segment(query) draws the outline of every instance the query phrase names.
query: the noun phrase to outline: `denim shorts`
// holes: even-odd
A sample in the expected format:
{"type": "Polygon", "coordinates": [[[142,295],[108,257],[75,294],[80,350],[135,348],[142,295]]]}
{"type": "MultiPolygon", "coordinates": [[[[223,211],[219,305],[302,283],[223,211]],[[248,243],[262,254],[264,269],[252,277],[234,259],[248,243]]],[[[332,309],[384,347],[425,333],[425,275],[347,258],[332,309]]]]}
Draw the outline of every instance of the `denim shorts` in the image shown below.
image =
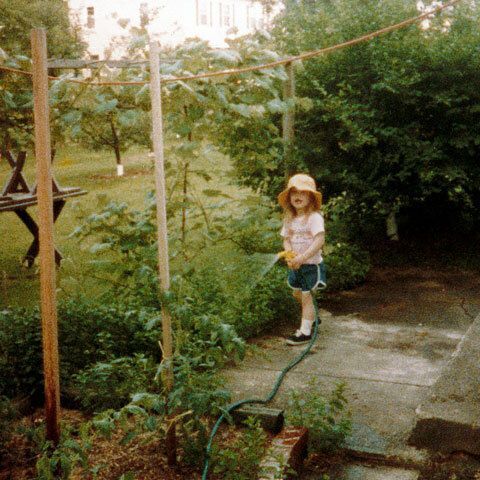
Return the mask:
{"type": "Polygon", "coordinates": [[[321,264],[302,264],[298,270],[289,270],[288,275],[287,282],[290,287],[295,290],[301,290],[304,294],[318,288],[326,288],[326,270],[324,262],[319,263],[321,264]]]}

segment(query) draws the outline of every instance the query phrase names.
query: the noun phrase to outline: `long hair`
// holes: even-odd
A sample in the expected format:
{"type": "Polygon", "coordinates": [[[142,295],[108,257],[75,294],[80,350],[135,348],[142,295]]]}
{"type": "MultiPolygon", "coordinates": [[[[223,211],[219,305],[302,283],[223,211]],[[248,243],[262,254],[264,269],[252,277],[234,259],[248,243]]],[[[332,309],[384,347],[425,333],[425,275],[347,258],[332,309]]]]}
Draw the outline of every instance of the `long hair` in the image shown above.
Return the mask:
{"type": "MultiPolygon", "coordinates": [[[[290,198],[290,190],[289,192],[287,206],[283,208],[284,212],[284,218],[287,223],[291,222],[297,215],[296,210],[291,203],[290,198]]],[[[315,208],[316,204],[315,198],[312,192],[308,191],[310,201],[307,207],[307,215],[310,215],[312,212],[320,210],[315,208]]]]}

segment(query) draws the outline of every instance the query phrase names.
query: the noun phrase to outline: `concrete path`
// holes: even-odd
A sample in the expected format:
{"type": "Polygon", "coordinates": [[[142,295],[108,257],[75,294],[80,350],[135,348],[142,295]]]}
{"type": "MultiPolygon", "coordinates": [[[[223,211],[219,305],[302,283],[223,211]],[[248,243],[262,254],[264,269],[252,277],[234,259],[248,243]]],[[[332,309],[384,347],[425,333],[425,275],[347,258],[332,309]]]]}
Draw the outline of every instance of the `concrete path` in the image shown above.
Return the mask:
{"type": "MultiPolygon", "coordinates": [[[[441,273],[410,269],[395,275],[391,272],[380,271],[363,287],[328,299],[322,304],[342,312],[338,315],[321,308],[322,322],[316,344],[311,353],[289,373],[273,403],[274,406],[285,407],[289,389],[302,390],[308,388],[308,383],[313,377],[319,381],[321,392],[329,393],[337,382],[345,382],[354,428],[349,444],[351,450],[385,458],[400,459],[399,463],[416,465],[425,460],[423,453],[406,444],[416,420],[415,410],[426,398],[476,314],[480,312],[480,279],[467,273],[454,275],[454,281],[441,273]]],[[[267,336],[254,341],[260,349],[238,366],[225,371],[227,383],[236,398],[266,398],[280,372],[305,346],[292,347],[284,344],[284,336],[292,333],[294,325],[280,327],[274,336],[267,336]]],[[[415,478],[415,472],[404,471],[403,476],[380,477],[373,471],[372,475],[361,477],[366,479],[385,478],[415,478]]]]}

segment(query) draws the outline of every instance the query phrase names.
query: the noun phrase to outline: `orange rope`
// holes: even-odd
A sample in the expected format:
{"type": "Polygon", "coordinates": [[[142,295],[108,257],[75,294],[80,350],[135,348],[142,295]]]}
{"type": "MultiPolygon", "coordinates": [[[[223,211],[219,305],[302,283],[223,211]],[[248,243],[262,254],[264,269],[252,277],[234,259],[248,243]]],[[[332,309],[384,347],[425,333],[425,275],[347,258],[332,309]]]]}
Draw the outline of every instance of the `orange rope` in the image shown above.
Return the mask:
{"type": "MultiPolygon", "coordinates": [[[[376,31],[336,45],[305,53],[265,64],[254,66],[206,73],[190,76],[163,78],[162,83],[200,79],[228,75],[233,75],[280,66],[296,61],[307,59],[367,41],[379,36],[407,26],[427,18],[457,3],[462,0],[452,0],[438,7],[433,10],[376,31]]],[[[149,84],[149,81],[121,81],[89,82],[84,80],[66,79],[67,82],[97,86],[141,85],[149,84]]],[[[24,71],[8,67],[0,66],[0,70],[31,76],[31,72],[24,71]]],[[[49,76],[49,80],[58,80],[60,77],[49,76]]]]}

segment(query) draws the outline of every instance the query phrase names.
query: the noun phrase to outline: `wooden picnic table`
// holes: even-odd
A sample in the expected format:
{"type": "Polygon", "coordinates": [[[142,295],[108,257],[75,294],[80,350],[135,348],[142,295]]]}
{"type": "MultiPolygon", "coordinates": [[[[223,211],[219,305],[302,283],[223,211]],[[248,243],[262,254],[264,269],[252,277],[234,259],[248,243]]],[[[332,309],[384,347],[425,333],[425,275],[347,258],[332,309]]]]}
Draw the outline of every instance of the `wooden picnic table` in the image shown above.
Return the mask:
{"type": "MultiPolygon", "coordinates": [[[[31,233],[33,236],[33,241],[24,257],[23,261],[28,267],[32,266],[39,252],[39,232],[37,223],[27,211],[27,208],[37,204],[37,190],[36,186],[30,189],[22,173],[26,158],[26,152],[19,152],[16,160],[10,151],[4,150],[0,158],[5,158],[12,169],[11,173],[0,195],[0,213],[9,211],[14,212],[31,233]]],[[[52,178],[53,208],[53,216],[54,222],[57,220],[68,198],[74,197],[86,194],[87,192],[78,187],[60,187],[56,181],[52,178]]],[[[55,248],[55,260],[57,265],[60,265],[62,257],[59,251],[55,248]]]]}

